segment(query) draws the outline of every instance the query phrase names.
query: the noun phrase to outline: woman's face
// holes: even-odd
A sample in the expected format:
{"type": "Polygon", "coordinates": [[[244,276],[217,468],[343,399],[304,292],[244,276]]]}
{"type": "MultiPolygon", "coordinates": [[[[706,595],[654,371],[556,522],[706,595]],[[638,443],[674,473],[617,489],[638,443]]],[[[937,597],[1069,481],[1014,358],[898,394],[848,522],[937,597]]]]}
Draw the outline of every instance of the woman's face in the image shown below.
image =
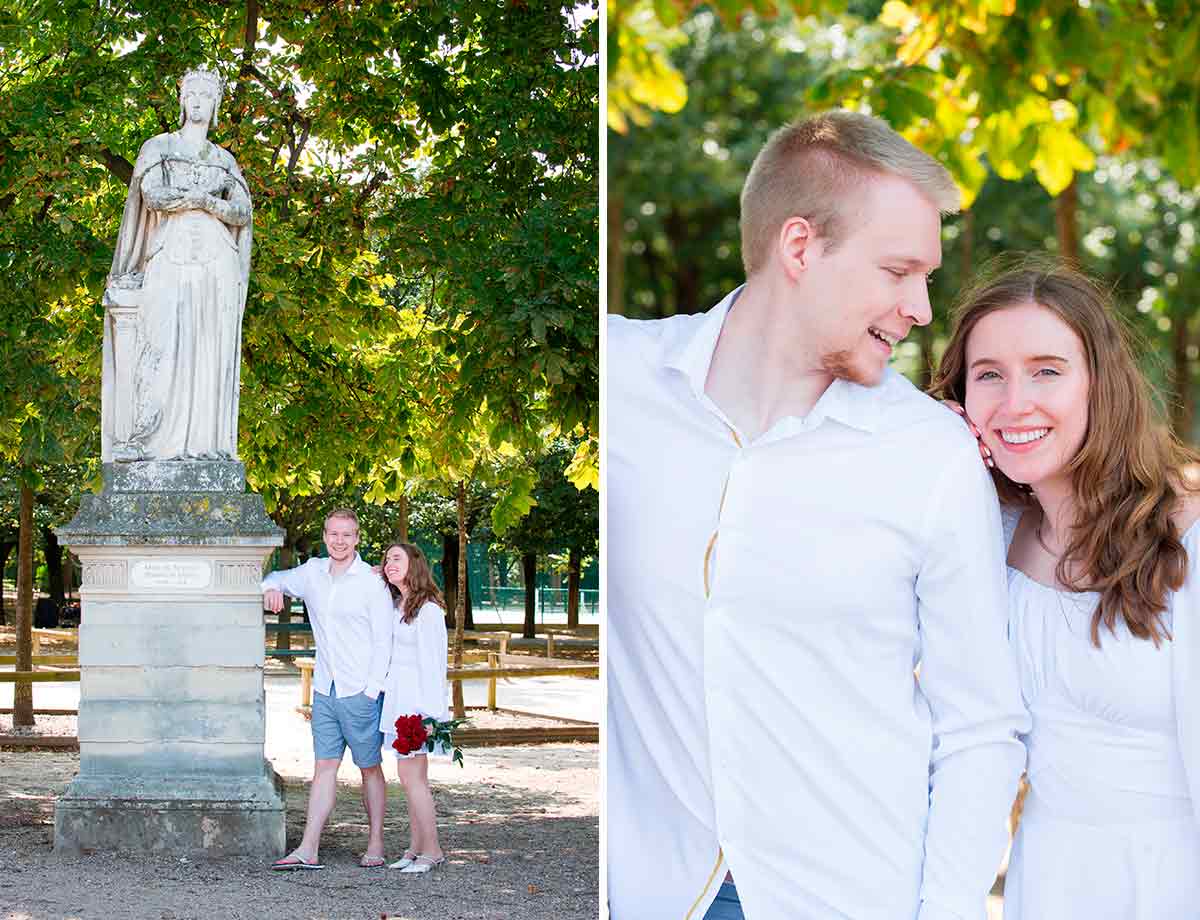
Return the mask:
{"type": "Polygon", "coordinates": [[[393,585],[401,590],[405,589],[405,581],[409,566],[408,554],[400,547],[392,547],[388,551],[384,561],[383,570],[388,581],[393,585]]]}
{"type": "Polygon", "coordinates": [[[1082,445],[1087,430],[1089,375],[1083,344],[1074,331],[1053,312],[1032,301],[997,310],[977,321],[966,342],[966,410],[990,449],[999,469],[1014,482],[1036,486],[1061,476],[1082,445]]]}
{"type": "Polygon", "coordinates": [[[184,84],[181,90],[181,103],[186,121],[202,123],[206,126],[210,124],[216,102],[215,89],[207,80],[193,79],[184,84]]]}

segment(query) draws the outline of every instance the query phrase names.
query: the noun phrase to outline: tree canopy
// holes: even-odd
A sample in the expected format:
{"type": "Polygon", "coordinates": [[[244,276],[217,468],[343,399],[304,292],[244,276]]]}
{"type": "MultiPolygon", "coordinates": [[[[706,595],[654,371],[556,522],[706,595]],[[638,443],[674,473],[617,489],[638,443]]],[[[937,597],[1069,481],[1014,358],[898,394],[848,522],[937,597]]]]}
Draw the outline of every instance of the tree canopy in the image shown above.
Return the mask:
{"type": "MultiPolygon", "coordinates": [[[[949,168],[964,191],[965,212],[943,224],[943,264],[930,287],[935,319],[898,348],[897,366],[921,383],[937,357],[954,295],[988,256],[1007,250],[1048,250],[1073,257],[1114,287],[1129,323],[1146,343],[1146,366],[1178,433],[1193,437],[1200,344],[1196,305],[1196,207],[1200,181],[1200,136],[1192,52],[1200,30],[1180,5],[1053,2],[901,2],[787,3],[767,10],[735,2],[710,6],[616,2],[622,16],[608,18],[611,63],[614,29],[624,30],[617,53],[636,78],[639,56],[654,53],[678,75],[683,94],[667,93],[660,107],[645,83],[639,112],[610,113],[609,310],[650,317],[706,309],[742,279],[737,222],[740,185],[752,159],[773,129],[804,114],[830,107],[858,108],[878,114],[949,168]]],[[[625,98],[610,94],[610,104],[620,109],[625,98]]]]}
{"type": "Polygon", "coordinates": [[[232,151],[247,177],[254,205],[255,247],[243,332],[240,451],[254,486],[272,495],[310,494],[349,476],[376,483],[380,496],[399,494],[407,477],[469,464],[479,443],[533,445],[545,428],[596,434],[596,357],[598,24],[596,11],[550,3],[285,3],[98,4],[69,2],[0,3],[0,268],[12,282],[0,294],[0,359],[12,370],[0,401],[0,451],[36,464],[96,454],[101,298],[133,160],[145,138],[178,126],[177,80],[191,66],[217,67],[228,83],[211,139],[232,151]]]}

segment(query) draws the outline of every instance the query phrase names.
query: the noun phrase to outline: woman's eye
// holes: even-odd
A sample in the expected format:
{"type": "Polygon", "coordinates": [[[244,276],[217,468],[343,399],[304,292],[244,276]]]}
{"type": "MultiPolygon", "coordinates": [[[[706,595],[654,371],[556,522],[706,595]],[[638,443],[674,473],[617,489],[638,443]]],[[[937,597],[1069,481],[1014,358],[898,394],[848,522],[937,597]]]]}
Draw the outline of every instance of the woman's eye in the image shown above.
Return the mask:
{"type": "Polygon", "coordinates": [[[978,374],[975,379],[978,381],[983,381],[995,379],[999,379],[999,375],[995,371],[989,370],[985,370],[978,374]]]}
{"type": "Polygon", "coordinates": [[[1037,374],[1041,375],[1056,376],[1061,376],[1060,372],[1056,369],[1047,367],[1047,368],[1038,369],[1037,374]]]}

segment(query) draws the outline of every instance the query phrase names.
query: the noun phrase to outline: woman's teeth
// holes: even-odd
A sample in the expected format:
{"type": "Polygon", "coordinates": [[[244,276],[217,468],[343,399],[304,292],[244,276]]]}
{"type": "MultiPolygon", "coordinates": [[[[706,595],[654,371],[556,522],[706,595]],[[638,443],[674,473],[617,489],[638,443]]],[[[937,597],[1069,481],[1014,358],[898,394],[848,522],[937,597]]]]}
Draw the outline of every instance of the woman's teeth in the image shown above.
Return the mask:
{"type": "Polygon", "coordinates": [[[1000,431],[1001,437],[1006,443],[1015,444],[1024,444],[1039,440],[1046,436],[1050,430],[1049,428],[1040,428],[1038,429],[1023,431],[1000,431]]]}

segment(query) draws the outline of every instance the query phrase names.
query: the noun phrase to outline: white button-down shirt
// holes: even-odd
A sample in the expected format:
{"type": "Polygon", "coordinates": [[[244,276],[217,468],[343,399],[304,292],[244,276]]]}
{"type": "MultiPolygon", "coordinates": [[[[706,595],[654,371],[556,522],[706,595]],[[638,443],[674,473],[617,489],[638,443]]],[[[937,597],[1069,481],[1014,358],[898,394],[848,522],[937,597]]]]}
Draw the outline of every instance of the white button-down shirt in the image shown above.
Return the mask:
{"type": "Polygon", "coordinates": [[[1026,757],[1016,734],[1028,726],[1006,640],[1006,585],[999,506],[974,441],[960,420],[891,370],[873,389],[835,380],[806,417],[784,419],[751,443],[703,392],[715,345],[735,292],[708,314],[648,322],[611,318],[607,352],[607,804],[609,905],[614,920],[701,920],[730,868],[748,920],[943,920],[985,920],[986,896],[1007,842],[1005,822],[1026,757]]]}
{"type": "Polygon", "coordinates": [[[363,692],[374,700],[385,685],[391,655],[393,626],[396,616],[390,593],[382,577],[356,555],[348,569],[336,579],[330,575],[331,559],[314,557],[292,570],[272,572],[262,581],[262,590],[275,589],[305,602],[316,645],[313,686],[318,693],[329,694],[332,683],[339,698],[363,692]]]}

